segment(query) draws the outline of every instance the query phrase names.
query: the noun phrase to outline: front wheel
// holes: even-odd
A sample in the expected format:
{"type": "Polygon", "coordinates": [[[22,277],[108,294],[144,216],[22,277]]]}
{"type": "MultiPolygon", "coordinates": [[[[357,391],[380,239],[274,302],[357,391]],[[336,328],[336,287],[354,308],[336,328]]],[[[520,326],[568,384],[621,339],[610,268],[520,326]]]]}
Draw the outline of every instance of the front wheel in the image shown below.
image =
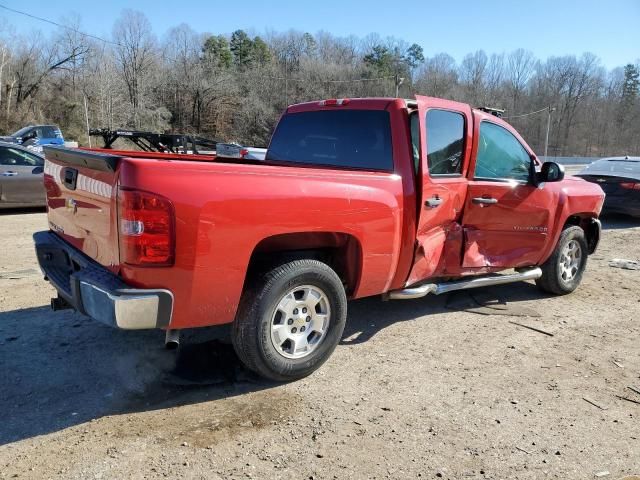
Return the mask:
{"type": "Polygon", "coordinates": [[[291,381],[307,376],[322,365],[332,353],[341,338],[346,321],[347,303],[345,291],[340,278],[327,264],[314,260],[306,259],[293,261],[276,267],[256,280],[245,292],[234,324],[232,337],[234,348],[245,366],[266,378],[278,381],[291,381]]]}
{"type": "Polygon", "coordinates": [[[563,295],[573,292],[580,283],[587,263],[588,247],[583,229],[578,226],[571,226],[564,229],[553,252],[549,258],[541,267],[543,274],[535,283],[544,291],[558,295],[563,295]]]}

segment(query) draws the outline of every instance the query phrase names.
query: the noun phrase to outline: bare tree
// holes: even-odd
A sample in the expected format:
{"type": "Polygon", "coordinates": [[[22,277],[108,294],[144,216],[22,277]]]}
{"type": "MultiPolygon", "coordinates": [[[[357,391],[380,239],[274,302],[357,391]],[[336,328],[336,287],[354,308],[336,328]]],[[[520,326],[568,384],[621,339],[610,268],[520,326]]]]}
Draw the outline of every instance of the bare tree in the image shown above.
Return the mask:
{"type": "Polygon", "coordinates": [[[534,72],[535,63],[535,59],[532,52],[520,48],[510,53],[507,57],[507,66],[506,75],[511,98],[512,101],[510,106],[513,112],[518,112],[519,106],[518,102],[534,72]]]}
{"type": "Polygon", "coordinates": [[[483,50],[479,50],[471,54],[466,55],[461,64],[459,72],[459,77],[463,87],[464,97],[465,100],[475,105],[481,105],[485,103],[486,94],[485,81],[485,72],[487,67],[488,59],[486,54],[483,50]]]}
{"type": "Polygon", "coordinates": [[[123,79],[127,87],[130,103],[132,107],[132,120],[135,127],[140,127],[140,115],[145,87],[145,82],[155,62],[156,40],[153,34],[150,22],[142,12],[127,9],[123,11],[120,17],[116,22],[113,29],[113,39],[117,45],[115,49],[117,59],[123,79]]]}

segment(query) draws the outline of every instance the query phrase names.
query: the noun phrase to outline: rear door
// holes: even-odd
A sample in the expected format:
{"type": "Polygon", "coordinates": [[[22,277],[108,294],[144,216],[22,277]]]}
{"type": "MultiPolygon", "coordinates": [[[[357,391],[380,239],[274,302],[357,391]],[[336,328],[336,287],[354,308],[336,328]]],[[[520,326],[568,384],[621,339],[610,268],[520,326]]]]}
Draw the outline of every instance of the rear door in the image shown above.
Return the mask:
{"type": "Polygon", "coordinates": [[[0,149],[0,189],[1,201],[5,203],[45,205],[45,192],[43,184],[43,168],[44,162],[42,158],[18,148],[4,147],[0,149]]]}
{"type": "Polygon", "coordinates": [[[424,279],[446,273],[448,267],[459,267],[462,244],[462,231],[460,223],[468,184],[466,177],[471,151],[471,131],[473,127],[471,110],[468,105],[429,97],[417,96],[418,109],[412,113],[410,119],[419,197],[418,204],[418,221],[414,264],[406,284],[412,284],[424,279]]]}
{"type": "Polygon", "coordinates": [[[489,267],[516,267],[537,264],[548,241],[557,201],[554,189],[534,186],[530,180],[532,153],[516,135],[505,126],[479,116],[476,120],[477,143],[474,149],[474,156],[464,211],[463,223],[465,240],[462,267],[466,269],[489,267]]]}

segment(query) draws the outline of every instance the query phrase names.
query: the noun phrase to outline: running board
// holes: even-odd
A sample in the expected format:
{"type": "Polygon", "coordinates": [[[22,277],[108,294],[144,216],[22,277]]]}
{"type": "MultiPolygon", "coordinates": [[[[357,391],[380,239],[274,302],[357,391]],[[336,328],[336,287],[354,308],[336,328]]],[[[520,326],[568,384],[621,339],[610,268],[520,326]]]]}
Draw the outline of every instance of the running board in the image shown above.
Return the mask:
{"type": "Polygon", "coordinates": [[[466,280],[460,280],[449,282],[424,284],[417,286],[389,292],[384,295],[385,299],[393,300],[414,299],[423,297],[429,294],[433,294],[437,295],[457,290],[463,290],[482,287],[505,284],[522,281],[533,280],[542,277],[542,270],[537,267],[512,274],[502,275],[493,275],[476,277],[466,280]]]}

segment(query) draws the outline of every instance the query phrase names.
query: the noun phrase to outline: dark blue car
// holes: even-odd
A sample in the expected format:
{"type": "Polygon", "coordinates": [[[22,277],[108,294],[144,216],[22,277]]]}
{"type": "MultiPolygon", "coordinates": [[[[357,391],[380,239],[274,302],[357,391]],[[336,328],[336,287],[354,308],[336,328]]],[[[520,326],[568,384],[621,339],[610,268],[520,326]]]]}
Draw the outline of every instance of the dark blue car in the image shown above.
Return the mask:
{"type": "Polygon", "coordinates": [[[0,137],[0,141],[20,144],[26,146],[57,145],[64,145],[64,139],[60,129],[54,125],[34,125],[25,127],[17,131],[10,136],[0,137]]]}

